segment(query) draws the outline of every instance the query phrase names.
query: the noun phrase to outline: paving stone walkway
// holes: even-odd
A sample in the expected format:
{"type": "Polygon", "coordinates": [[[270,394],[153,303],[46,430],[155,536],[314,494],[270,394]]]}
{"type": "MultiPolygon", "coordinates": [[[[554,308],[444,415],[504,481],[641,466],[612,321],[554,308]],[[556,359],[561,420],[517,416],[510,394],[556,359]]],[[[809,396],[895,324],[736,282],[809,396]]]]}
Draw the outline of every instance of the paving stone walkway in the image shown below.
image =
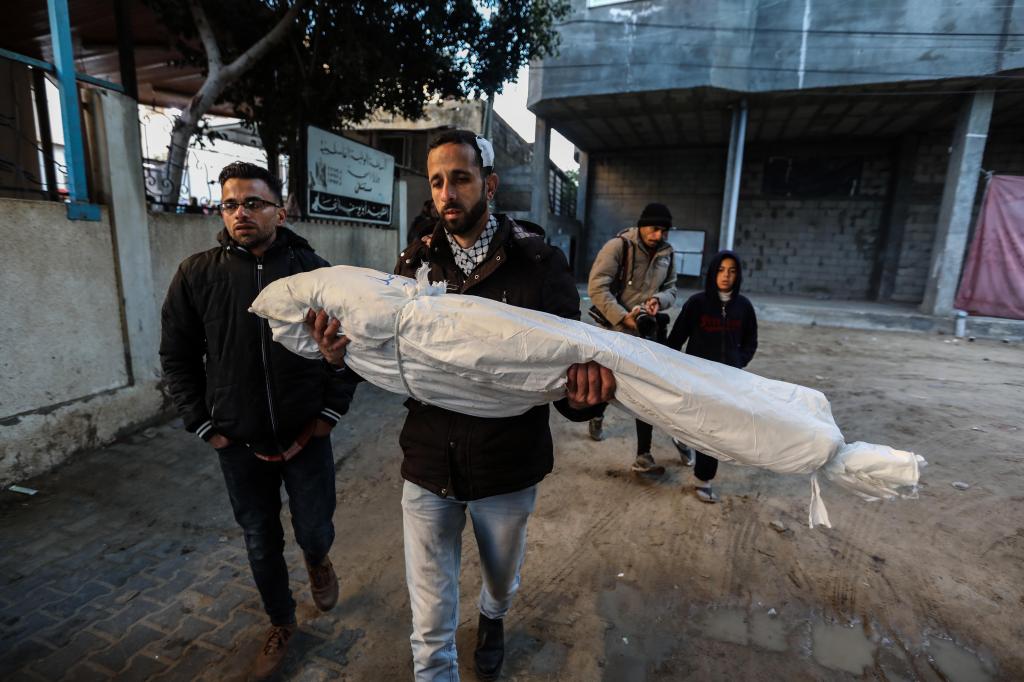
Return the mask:
{"type": "MultiPolygon", "coordinates": [[[[151,429],[102,450],[78,457],[55,473],[32,481],[40,491],[31,497],[4,490],[0,498],[0,680],[221,680],[242,679],[267,623],[248,568],[241,533],[231,517],[216,457],[176,424],[151,429]]],[[[302,624],[282,677],[308,680],[341,678],[351,649],[364,631],[345,627],[338,616],[313,611],[305,584],[305,568],[288,532],[287,557],[302,624]]]]}

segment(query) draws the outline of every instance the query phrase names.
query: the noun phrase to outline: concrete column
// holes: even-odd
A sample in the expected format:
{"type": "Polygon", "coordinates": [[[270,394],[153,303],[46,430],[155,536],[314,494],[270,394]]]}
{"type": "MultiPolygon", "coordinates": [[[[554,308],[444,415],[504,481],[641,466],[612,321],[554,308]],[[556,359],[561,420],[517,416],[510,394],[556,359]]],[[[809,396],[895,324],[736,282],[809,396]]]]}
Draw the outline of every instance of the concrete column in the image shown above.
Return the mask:
{"type": "Polygon", "coordinates": [[[975,197],[980,178],[981,165],[994,101],[994,91],[979,91],[968,95],[960,111],[953,137],[933,249],[930,269],[921,310],[930,315],[952,315],[953,303],[961,272],[975,197]]]}
{"type": "Polygon", "coordinates": [[[142,169],[142,159],[137,104],[129,97],[109,90],[91,90],[90,107],[97,139],[95,145],[100,170],[97,189],[102,201],[109,207],[118,284],[122,305],[130,383],[136,383],[159,378],[158,350],[160,330],[153,279],[151,248],[142,169]]]}
{"type": "Polygon", "coordinates": [[[747,116],[747,105],[745,99],[733,111],[726,171],[725,186],[721,216],[719,249],[732,249],[734,244],[735,228],[739,191],[743,162],[747,116]]]}
{"type": "Polygon", "coordinates": [[[545,120],[537,115],[535,126],[535,137],[533,145],[532,172],[531,219],[546,230],[550,211],[549,186],[549,177],[550,129],[545,120]]]}
{"type": "Polygon", "coordinates": [[[408,231],[413,210],[418,213],[418,207],[409,206],[408,179],[404,177],[395,182],[394,195],[393,201],[397,223],[398,241],[396,252],[393,257],[397,258],[399,253],[404,249],[408,241],[408,231]]]}
{"type": "Polygon", "coordinates": [[[876,261],[872,276],[872,291],[871,298],[878,301],[887,301],[891,299],[896,283],[900,258],[902,253],[905,228],[912,199],[914,173],[919,145],[919,135],[908,134],[901,139],[897,150],[892,156],[892,177],[876,255],[876,261]]]}
{"type": "Polygon", "coordinates": [[[590,158],[588,153],[578,149],[579,174],[577,194],[576,217],[580,225],[580,231],[576,246],[575,271],[576,278],[583,278],[588,275],[590,263],[585,259],[588,252],[589,232],[587,223],[590,158]]]}

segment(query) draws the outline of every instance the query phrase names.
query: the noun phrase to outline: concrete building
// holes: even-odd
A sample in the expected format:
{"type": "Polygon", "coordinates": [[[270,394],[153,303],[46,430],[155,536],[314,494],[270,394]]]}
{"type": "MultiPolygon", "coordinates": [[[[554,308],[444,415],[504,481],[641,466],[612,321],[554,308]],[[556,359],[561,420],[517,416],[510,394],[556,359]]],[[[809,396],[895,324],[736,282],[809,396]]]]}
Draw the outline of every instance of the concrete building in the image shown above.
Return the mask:
{"type": "Polygon", "coordinates": [[[575,262],[576,245],[581,227],[576,218],[576,187],[549,159],[546,145],[542,155],[536,157],[539,171],[534,166],[534,145],[527,142],[483,100],[466,101],[445,101],[428,104],[421,119],[411,120],[387,114],[378,114],[365,123],[346,132],[347,136],[395,156],[397,173],[396,217],[404,211],[405,219],[396,218],[401,242],[405,243],[409,223],[430,196],[426,176],[426,159],[429,142],[442,131],[459,128],[481,133],[492,141],[495,152],[495,171],[500,179],[493,207],[498,212],[533,221],[546,227],[549,241],[563,249],[571,264],[575,262]],[[544,193],[536,192],[538,172],[544,193]]]}
{"type": "Polygon", "coordinates": [[[426,172],[428,146],[434,137],[444,130],[465,129],[484,134],[492,140],[495,151],[495,167],[500,179],[500,187],[495,199],[495,209],[501,212],[528,212],[530,205],[529,171],[533,148],[482,100],[460,101],[445,100],[426,105],[423,118],[412,120],[380,112],[364,123],[346,131],[346,136],[392,155],[395,159],[397,189],[395,214],[402,244],[406,243],[408,226],[430,196],[426,172]]]}
{"type": "Polygon", "coordinates": [[[667,1],[572,0],[570,14],[560,26],[560,54],[531,65],[529,107],[538,117],[538,141],[554,127],[581,150],[580,210],[587,262],[617,230],[632,224],[647,201],[667,202],[679,228],[704,231],[704,259],[722,247],[735,246],[748,262],[745,286],[749,291],[869,301],[912,302],[931,315],[949,315],[985,172],[1024,174],[1024,137],[1020,132],[1024,59],[1024,5],[1008,0],[955,4],[905,0],[867,0],[857,3],[757,0],[685,3],[667,1]]]}

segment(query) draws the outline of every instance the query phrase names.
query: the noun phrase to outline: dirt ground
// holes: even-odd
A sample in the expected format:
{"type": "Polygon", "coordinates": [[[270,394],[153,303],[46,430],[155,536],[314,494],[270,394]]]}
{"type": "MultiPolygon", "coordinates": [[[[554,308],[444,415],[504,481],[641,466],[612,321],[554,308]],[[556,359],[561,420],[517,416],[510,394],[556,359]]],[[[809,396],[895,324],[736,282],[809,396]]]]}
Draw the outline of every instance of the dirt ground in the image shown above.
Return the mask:
{"type": "MultiPolygon", "coordinates": [[[[808,479],[724,464],[718,474],[721,505],[704,505],[691,494],[691,478],[665,434],[655,434],[654,455],[669,469],[660,481],[639,480],[627,471],[636,443],[631,419],[610,410],[603,443],[589,441],[585,425],[570,424],[553,412],[557,468],[543,483],[531,527],[520,595],[507,621],[508,651],[505,680],[686,680],[691,679],[812,680],[827,679],[944,680],[1024,679],[1024,520],[1024,353],[1019,344],[956,341],[944,336],[762,324],[760,350],[748,370],[821,389],[848,441],[867,440],[917,452],[927,458],[918,499],[868,503],[828,484],[823,486],[834,529],[807,529],[808,479]]],[[[353,436],[338,433],[338,446],[353,448],[339,471],[339,512],[346,620],[366,630],[364,645],[348,666],[353,679],[403,679],[409,674],[408,654],[398,643],[408,635],[408,606],[402,576],[399,457],[393,442],[403,413],[398,399],[368,390],[379,409],[369,435],[366,422],[345,424],[353,436]]],[[[465,679],[470,679],[479,569],[470,528],[464,542],[462,624],[458,641],[465,679]]]]}
{"type": "MultiPolygon", "coordinates": [[[[762,323],[760,350],[749,370],[823,390],[848,441],[865,440],[914,451],[928,459],[918,498],[869,503],[823,482],[823,494],[835,528],[808,529],[809,479],[723,464],[717,480],[723,503],[706,506],[693,497],[691,478],[665,434],[655,433],[654,456],[668,468],[661,480],[641,480],[627,472],[636,447],[632,420],[612,409],[606,420],[607,440],[589,441],[585,424],[568,423],[553,411],[557,468],[544,480],[531,524],[521,591],[508,617],[505,680],[890,680],[1024,680],[1024,419],[1024,346],[993,341],[954,341],[948,336],[844,330],[762,323]]],[[[43,491],[30,500],[5,492],[0,510],[3,625],[0,650],[0,669],[18,670],[28,679],[59,679],[74,664],[65,679],[143,678],[160,669],[165,679],[240,679],[265,627],[212,451],[170,424],[88,455],[28,484],[43,491]],[[72,594],[37,614],[42,596],[72,594]]],[[[409,611],[402,550],[398,434],[405,412],[400,398],[365,385],[333,436],[338,465],[337,539],[331,554],[341,579],[341,602],[329,615],[314,611],[289,531],[286,535],[303,635],[285,670],[285,679],[411,680],[409,611]]],[[[463,679],[471,681],[479,571],[475,546],[468,523],[464,543],[460,647],[463,679]]]]}

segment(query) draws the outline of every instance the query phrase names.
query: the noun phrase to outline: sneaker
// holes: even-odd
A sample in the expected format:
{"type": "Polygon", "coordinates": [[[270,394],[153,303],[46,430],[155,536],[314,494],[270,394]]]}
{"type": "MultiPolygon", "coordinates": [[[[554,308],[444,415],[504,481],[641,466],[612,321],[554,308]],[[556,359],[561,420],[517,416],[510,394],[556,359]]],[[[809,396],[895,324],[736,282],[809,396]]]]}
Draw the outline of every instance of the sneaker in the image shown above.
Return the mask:
{"type": "Polygon", "coordinates": [[[655,476],[659,476],[665,473],[665,467],[656,464],[651,454],[648,452],[638,454],[631,468],[634,473],[655,476]]]}
{"type": "Polygon", "coordinates": [[[480,613],[478,624],[477,642],[474,654],[474,670],[478,678],[485,681],[497,680],[500,675],[504,656],[503,620],[499,619],[491,619],[480,613]]]}
{"type": "Polygon", "coordinates": [[[592,440],[597,441],[603,440],[603,418],[599,417],[590,419],[589,424],[589,435],[592,440]]]}
{"type": "Polygon", "coordinates": [[[270,678],[279,671],[283,664],[287,653],[289,642],[296,629],[296,624],[292,623],[287,625],[271,626],[263,646],[257,655],[250,675],[250,679],[257,682],[261,682],[270,678]]]}
{"type": "Polygon", "coordinates": [[[719,502],[719,496],[714,491],[709,483],[705,483],[702,485],[698,485],[694,487],[694,492],[697,498],[702,502],[711,504],[719,502]]]}
{"type": "Polygon", "coordinates": [[[695,462],[695,454],[692,448],[680,441],[672,437],[672,442],[679,454],[683,465],[687,467],[692,467],[695,462]]]}
{"type": "Polygon", "coordinates": [[[339,593],[338,580],[329,557],[325,557],[319,565],[314,566],[307,563],[307,567],[313,600],[318,609],[322,611],[328,611],[336,605],[339,593]]]}

